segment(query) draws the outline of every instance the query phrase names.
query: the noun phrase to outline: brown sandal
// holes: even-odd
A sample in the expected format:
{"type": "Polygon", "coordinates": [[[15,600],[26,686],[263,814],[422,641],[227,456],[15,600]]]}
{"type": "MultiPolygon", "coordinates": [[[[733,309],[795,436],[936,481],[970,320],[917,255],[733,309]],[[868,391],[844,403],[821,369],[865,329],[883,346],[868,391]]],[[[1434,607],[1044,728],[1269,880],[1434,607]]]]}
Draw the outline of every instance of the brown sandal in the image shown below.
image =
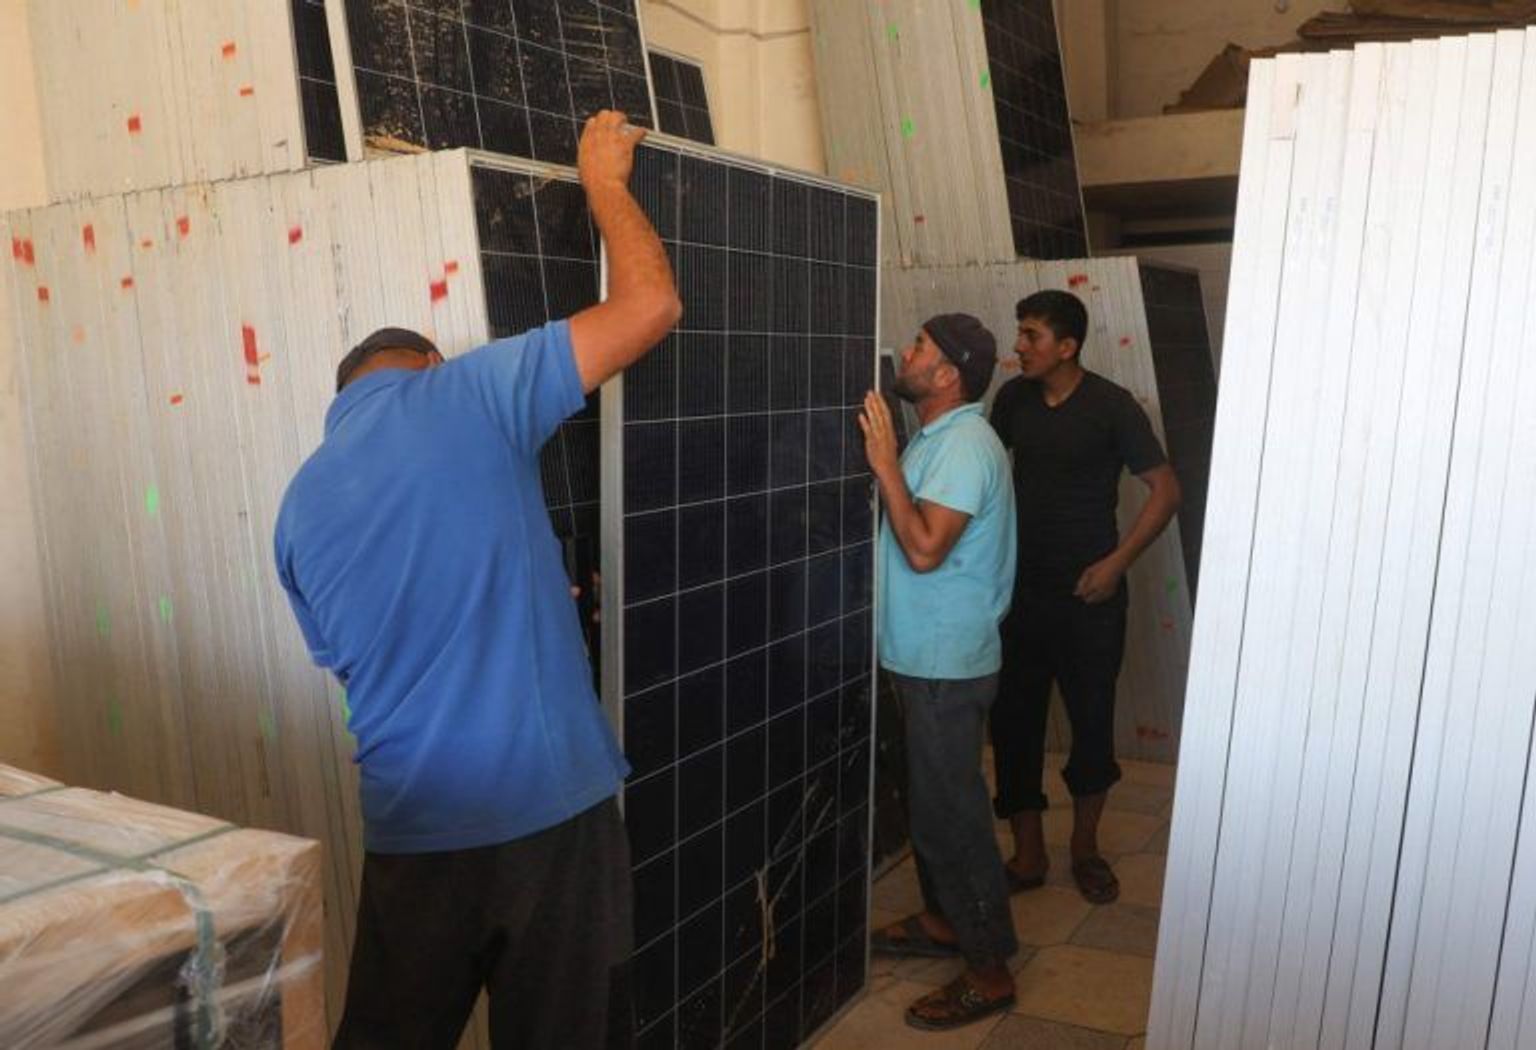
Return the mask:
{"type": "Polygon", "coordinates": [[[1109,865],[1102,857],[1096,856],[1073,862],[1072,873],[1077,886],[1084,899],[1096,905],[1108,904],[1116,900],[1120,891],[1119,882],[1109,865]]]}
{"type": "Polygon", "coordinates": [[[909,1006],[905,1013],[906,1023],[912,1027],[929,1031],[947,1031],[965,1026],[1011,1008],[1016,1003],[1016,995],[1011,992],[1004,996],[989,998],[975,988],[966,975],[962,975],[947,985],[917,1000],[909,1006]]]}

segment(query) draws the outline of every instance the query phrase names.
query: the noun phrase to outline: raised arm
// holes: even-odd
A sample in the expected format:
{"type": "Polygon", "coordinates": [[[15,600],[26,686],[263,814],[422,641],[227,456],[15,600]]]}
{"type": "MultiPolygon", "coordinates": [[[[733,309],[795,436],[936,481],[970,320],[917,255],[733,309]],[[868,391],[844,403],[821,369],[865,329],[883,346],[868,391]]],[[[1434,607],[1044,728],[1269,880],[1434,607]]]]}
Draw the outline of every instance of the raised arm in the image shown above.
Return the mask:
{"type": "Polygon", "coordinates": [[[668,258],[655,231],[628,189],[635,147],[644,136],[645,129],[630,127],[622,113],[604,110],[588,120],[579,145],[578,167],[589,208],[607,247],[608,299],[571,317],[571,336],[576,364],[584,389],[589,392],[640,358],[661,341],[681,317],[681,307],[668,258]]]}

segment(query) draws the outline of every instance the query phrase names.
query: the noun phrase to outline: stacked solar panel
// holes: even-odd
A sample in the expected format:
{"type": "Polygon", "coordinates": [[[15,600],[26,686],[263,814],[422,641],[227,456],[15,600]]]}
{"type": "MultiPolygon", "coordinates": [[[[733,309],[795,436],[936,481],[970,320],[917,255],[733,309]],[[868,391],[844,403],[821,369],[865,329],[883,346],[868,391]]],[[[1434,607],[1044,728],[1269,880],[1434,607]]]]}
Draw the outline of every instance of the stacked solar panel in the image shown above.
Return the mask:
{"type": "Polygon", "coordinates": [[[1088,255],[1085,224],[1055,18],[1051,0],[983,0],[982,12],[989,67],[988,76],[995,106],[1014,243],[1020,256],[1043,259],[1083,258],[1088,255]]]}

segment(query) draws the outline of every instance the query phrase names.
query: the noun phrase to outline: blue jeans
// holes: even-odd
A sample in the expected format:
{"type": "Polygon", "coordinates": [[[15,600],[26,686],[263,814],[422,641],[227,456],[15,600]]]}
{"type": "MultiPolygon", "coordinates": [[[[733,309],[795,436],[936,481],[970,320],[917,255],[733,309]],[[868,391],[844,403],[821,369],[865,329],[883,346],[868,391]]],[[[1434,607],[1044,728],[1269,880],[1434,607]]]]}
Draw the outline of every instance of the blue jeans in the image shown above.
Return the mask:
{"type": "Polygon", "coordinates": [[[925,908],[951,922],[967,964],[976,969],[1003,963],[1017,951],[1003,862],[994,834],[989,794],[980,768],[988,714],[996,694],[997,675],[958,680],[914,678],[892,673],[891,677],[904,714],[909,775],[908,796],[911,833],[925,908]]]}

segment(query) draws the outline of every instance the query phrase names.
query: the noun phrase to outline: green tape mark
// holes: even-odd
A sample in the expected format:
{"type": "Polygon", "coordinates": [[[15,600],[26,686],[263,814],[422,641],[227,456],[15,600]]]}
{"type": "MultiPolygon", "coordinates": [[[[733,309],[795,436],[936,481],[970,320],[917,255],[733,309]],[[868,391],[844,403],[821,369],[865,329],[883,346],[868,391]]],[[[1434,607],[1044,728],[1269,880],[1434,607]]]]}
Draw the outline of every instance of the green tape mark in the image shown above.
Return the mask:
{"type": "Polygon", "coordinates": [[[980,85],[983,90],[989,89],[991,85],[991,76],[989,68],[988,70],[983,70],[980,77],[980,85]]]}
{"type": "Polygon", "coordinates": [[[350,732],[350,724],[352,717],[352,712],[349,703],[347,689],[343,686],[340,691],[340,701],[345,723],[350,732]]]}
{"type": "Polygon", "coordinates": [[[886,35],[891,42],[897,42],[900,38],[900,32],[897,23],[893,22],[887,24],[886,35]]]}
{"type": "Polygon", "coordinates": [[[969,0],[968,6],[973,10],[980,11],[981,7],[981,0],[969,0]]]}
{"type": "Polygon", "coordinates": [[[105,603],[98,603],[95,614],[96,630],[103,639],[109,637],[111,632],[111,618],[109,609],[105,603]]]}
{"type": "Polygon", "coordinates": [[[1176,592],[1179,585],[1177,580],[1173,578],[1168,578],[1165,584],[1165,589],[1168,594],[1172,594],[1176,592]]]}
{"type": "Polygon", "coordinates": [[[120,702],[116,697],[109,697],[107,718],[109,733],[115,737],[121,737],[123,730],[123,714],[120,702]]]}
{"type": "Polygon", "coordinates": [[[144,498],[146,511],[150,517],[157,516],[160,504],[160,494],[156,485],[149,485],[146,489],[144,498]]]}
{"type": "Polygon", "coordinates": [[[912,139],[915,135],[915,124],[912,118],[904,117],[901,122],[901,132],[904,138],[912,139]]]}
{"type": "Polygon", "coordinates": [[[259,713],[258,717],[258,721],[262,735],[269,742],[275,741],[277,734],[275,720],[270,712],[264,711],[259,713]]]}
{"type": "Polygon", "coordinates": [[[159,598],[158,605],[159,614],[163,622],[170,624],[173,614],[173,607],[172,600],[167,596],[163,595],[159,598]]]}

